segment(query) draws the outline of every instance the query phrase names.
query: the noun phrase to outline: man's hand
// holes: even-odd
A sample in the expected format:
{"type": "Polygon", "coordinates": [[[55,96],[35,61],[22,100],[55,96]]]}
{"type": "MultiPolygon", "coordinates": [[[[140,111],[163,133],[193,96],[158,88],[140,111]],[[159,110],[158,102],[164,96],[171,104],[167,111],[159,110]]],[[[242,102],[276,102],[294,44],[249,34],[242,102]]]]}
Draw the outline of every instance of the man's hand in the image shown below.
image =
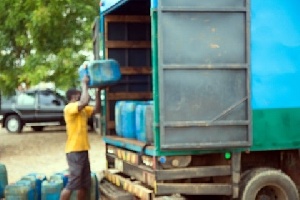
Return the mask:
{"type": "Polygon", "coordinates": [[[85,75],[82,80],[82,83],[87,84],[88,84],[89,80],[89,77],[86,75],[85,75]]]}

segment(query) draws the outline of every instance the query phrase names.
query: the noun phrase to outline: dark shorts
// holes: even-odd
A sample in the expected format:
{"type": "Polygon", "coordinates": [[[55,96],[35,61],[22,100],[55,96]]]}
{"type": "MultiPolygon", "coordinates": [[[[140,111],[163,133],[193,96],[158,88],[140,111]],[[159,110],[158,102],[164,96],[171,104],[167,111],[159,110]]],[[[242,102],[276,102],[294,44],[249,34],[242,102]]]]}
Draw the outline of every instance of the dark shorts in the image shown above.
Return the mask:
{"type": "Polygon", "coordinates": [[[90,164],[89,160],[88,151],[84,151],[80,152],[75,152],[67,153],[66,156],[69,168],[69,172],[68,183],[67,182],[66,188],[70,190],[89,189],[91,185],[91,177],[90,164]]]}

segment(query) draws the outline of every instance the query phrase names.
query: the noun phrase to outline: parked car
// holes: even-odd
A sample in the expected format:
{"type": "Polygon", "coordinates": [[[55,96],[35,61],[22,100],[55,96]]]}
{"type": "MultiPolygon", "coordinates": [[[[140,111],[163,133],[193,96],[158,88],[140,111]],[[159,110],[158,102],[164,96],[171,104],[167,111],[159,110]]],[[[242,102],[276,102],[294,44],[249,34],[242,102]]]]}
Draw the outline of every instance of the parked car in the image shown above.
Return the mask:
{"type": "MultiPolygon", "coordinates": [[[[42,131],[45,126],[65,125],[63,114],[63,110],[67,102],[64,97],[60,95],[56,92],[52,90],[27,90],[29,91],[21,92],[10,97],[1,97],[0,118],[2,127],[6,128],[8,132],[17,133],[21,133],[24,126],[29,126],[35,131],[42,131]]],[[[89,119],[89,125],[93,128],[93,119],[89,119]]]]}

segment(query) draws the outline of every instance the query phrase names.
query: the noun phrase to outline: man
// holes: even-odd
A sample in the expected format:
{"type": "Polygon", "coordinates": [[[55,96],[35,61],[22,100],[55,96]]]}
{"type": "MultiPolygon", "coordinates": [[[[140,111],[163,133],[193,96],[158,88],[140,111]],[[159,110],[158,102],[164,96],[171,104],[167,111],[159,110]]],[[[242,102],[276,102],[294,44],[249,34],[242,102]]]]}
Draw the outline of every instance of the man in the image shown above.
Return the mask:
{"type": "MultiPolygon", "coordinates": [[[[88,83],[89,79],[86,75],[82,81],[82,92],[75,89],[69,89],[66,94],[67,98],[69,102],[65,107],[64,112],[64,116],[66,124],[67,134],[67,140],[65,149],[67,161],[69,168],[69,175],[68,182],[66,186],[61,193],[60,200],[69,200],[71,195],[72,191],[77,190],[77,200],[83,200],[86,196],[88,191],[91,185],[91,177],[90,164],[89,160],[88,151],[90,147],[88,137],[88,126],[87,122],[89,117],[91,117],[95,110],[92,106],[88,106],[89,101],[90,97],[88,93],[88,83]]],[[[96,104],[96,108],[99,107],[99,99],[97,99],[96,104]]]]}

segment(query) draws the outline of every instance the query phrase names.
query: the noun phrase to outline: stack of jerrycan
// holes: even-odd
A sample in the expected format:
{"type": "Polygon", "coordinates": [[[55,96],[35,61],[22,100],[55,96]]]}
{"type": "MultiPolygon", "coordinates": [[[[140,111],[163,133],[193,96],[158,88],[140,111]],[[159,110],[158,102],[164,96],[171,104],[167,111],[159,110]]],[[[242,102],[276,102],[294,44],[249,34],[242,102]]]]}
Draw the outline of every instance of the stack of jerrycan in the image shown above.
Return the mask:
{"type": "Polygon", "coordinates": [[[125,101],[117,101],[115,105],[115,126],[116,134],[121,137],[122,137],[121,121],[121,110],[122,106],[127,102],[125,101]]]}
{"type": "Polygon", "coordinates": [[[90,200],[98,200],[100,195],[99,194],[99,190],[98,179],[96,173],[92,172],[91,173],[91,186],[89,194],[90,192],[90,200]]]}
{"type": "Polygon", "coordinates": [[[136,117],[135,113],[136,107],[139,104],[145,103],[141,101],[117,101],[115,105],[115,124],[116,134],[121,137],[135,139],[136,137],[136,117]]]}
{"type": "MultiPolygon", "coordinates": [[[[91,186],[86,197],[86,200],[98,200],[99,198],[98,181],[97,177],[95,173],[91,172],[91,186]]],[[[77,200],[77,191],[74,191],[71,196],[70,200],[77,200]]]]}
{"type": "Polygon", "coordinates": [[[33,194],[31,195],[34,195],[34,199],[38,199],[41,195],[41,186],[39,186],[40,182],[45,180],[46,178],[46,176],[42,174],[40,174],[42,180],[37,180],[37,173],[32,173],[22,177],[20,181],[29,181],[32,191],[33,192],[29,191],[33,194]],[[40,192],[40,195],[39,194],[40,192]]]}
{"type": "MultiPolygon", "coordinates": [[[[153,125],[154,119],[153,121],[154,116],[153,118],[154,113],[153,108],[153,104],[146,106],[145,116],[146,126],[146,142],[151,143],[155,142],[154,141],[153,125]]],[[[144,140],[145,139],[141,140],[144,141],[144,140]]]]}
{"type": "Polygon", "coordinates": [[[5,188],[5,199],[8,200],[16,200],[14,199],[23,200],[37,200],[36,186],[35,179],[36,178],[29,176],[23,176],[22,178],[15,183],[7,185],[5,188]]]}
{"type": "Polygon", "coordinates": [[[31,173],[26,176],[28,177],[33,177],[35,181],[35,185],[36,189],[37,200],[41,200],[42,199],[42,195],[41,192],[42,194],[41,188],[42,190],[42,185],[43,181],[46,181],[47,179],[45,174],[39,173],[31,173]]]}
{"type": "Polygon", "coordinates": [[[62,180],[63,182],[63,187],[65,187],[68,181],[68,179],[69,171],[67,170],[66,170],[59,172],[55,173],[49,177],[51,178],[49,179],[53,179],[62,180]]]}
{"type": "Polygon", "coordinates": [[[43,181],[42,186],[42,190],[41,188],[42,194],[42,200],[58,200],[60,199],[60,195],[63,188],[63,181],[61,178],[60,180],[52,177],[52,180],[51,178],[47,181],[43,181]]]}
{"type": "Polygon", "coordinates": [[[136,113],[135,111],[136,117],[135,116],[136,122],[135,120],[136,127],[136,139],[143,142],[148,143],[153,143],[153,134],[152,130],[153,116],[153,101],[149,101],[142,104],[140,104],[136,106],[136,113]]]}
{"type": "Polygon", "coordinates": [[[112,59],[107,59],[109,60],[103,60],[87,61],[82,64],[79,68],[78,71],[80,79],[81,81],[86,74],[89,78],[89,87],[97,87],[110,85],[116,83],[121,78],[120,67],[117,61],[112,59]]]}
{"type": "Polygon", "coordinates": [[[116,135],[127,138],[137,139],[144,142],[151,143],[153,142],[153,134],[152,130],[153,116],[153,101],[117,101],[115,107],[115,123],[116,135]]]}
{"type": "Polygon", "coordinates": [[[124,103],[120,110],[121,114],[121,133],[124,138],[136,138],[136,134],[135,129],[136,129],[135,122],[135,111],[136,107],[138,104],[138,102],[133,101],[129,101],[124,103]]]}
{"type": "MultiPolygon", "coordinates": [[[[96,174],[93,172],[91,172],[91,187],[87,195],[87,200],[97,200],[99,199],[98,182],[96,174]]],[[[68,181],[68,178],[69,174],[68,170],[67,170],[60,172],[56,173],[51,176],[50,175],[50,180],[55,180],[64,182],[63,183],[63,187],[65,187],[68,181]]],[[[73,191],[71,195],[71,200],[76,200],[77,198],[77,191],[73,191]]]]}
{"type": "Polygon", "coordinates": [[[30,183],[28,184],[21,184],[13,183],[15,184],[10,184],[5,187],[5,200],[28,200],[29,195],[30,197],[31,188],[30,183]]]}
{"type": "Polygon", "coordinates": [[[22,179],[18,181],[14,184],[17,186],[20,186],[21,188],[26,187],[28,187],[27,196],[28,200],[37,200],[37,198],[35,184],[33,184],[31,180],[22,179]]]}
{"type": "Polygon", "coordinates": [[[69,173],[68,170],[65,170],[60,172],[54,173],[54,174],[50,176],[49,180],[51,180],[53,182],[57,182],[62,183],[60,188],[61,189],[57,190],[57,195],[59,192],[59,196],[62,190],[66,185],[68,181],[68,177],[69,173]]]}
{"type": "Polygon", "coordinates": [[[8,185],[7,171],[5,165],[0,163],[0,200],[2,197],[3,199],[5,195],[4,194],[5,187],[8,185]]]}

